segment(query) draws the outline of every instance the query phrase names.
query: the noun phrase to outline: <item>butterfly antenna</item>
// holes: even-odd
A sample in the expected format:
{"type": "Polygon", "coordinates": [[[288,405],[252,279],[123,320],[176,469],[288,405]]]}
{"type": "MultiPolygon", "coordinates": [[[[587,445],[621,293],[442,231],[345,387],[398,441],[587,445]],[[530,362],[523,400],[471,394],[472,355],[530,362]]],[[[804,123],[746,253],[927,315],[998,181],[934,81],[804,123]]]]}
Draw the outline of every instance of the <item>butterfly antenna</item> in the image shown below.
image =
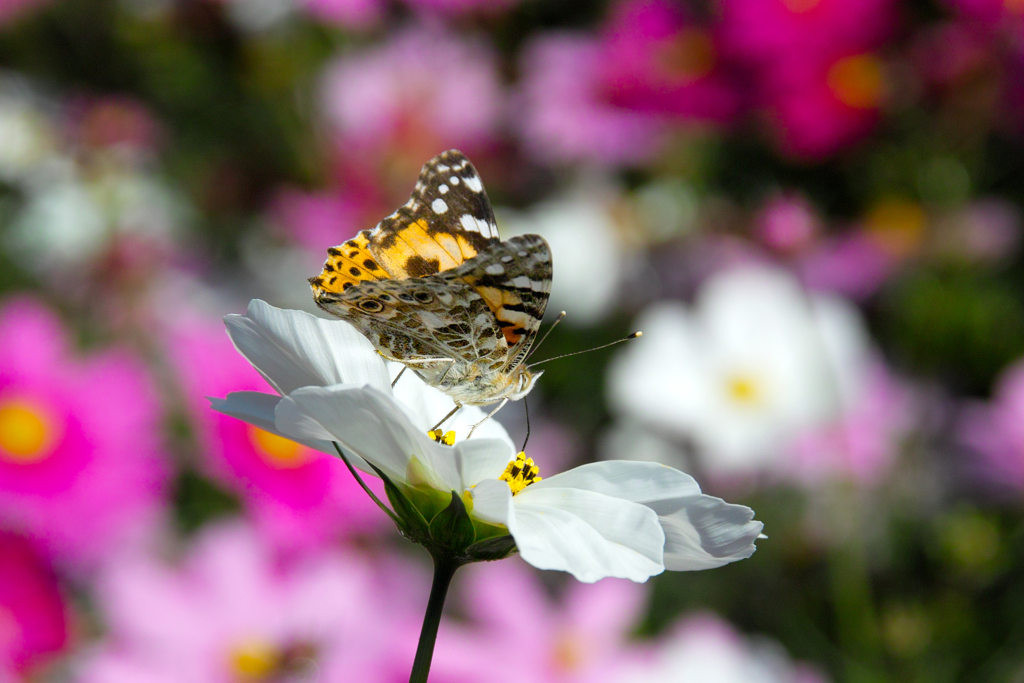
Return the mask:
{"type": "Polygon", "coordinates": [[[540,339],[533,347],[523,362],[528,361],[533,354],[543,343],[554,329],[567,315],[566,311],[561,311],[556,319],[540,339]]]}
{"type": "Polygon", "coordinates": [[[641,337],[643,332],[637,331],[624,338],[605,344],[599,346],[584,350],[569,353],[545,359],[536,363],[530,365],[531,368],[550,361],[590,352],[606,348],[629,340],[641,337]]]}
{"type": "Polygon", "coordinates": [[[523,401],[525,413],[526,425],[526,433],[521,450],[521,452],[525,452],[526,446],[528,442],[530,435],[530,422],[527,397],[524,397],[523,401]]]}

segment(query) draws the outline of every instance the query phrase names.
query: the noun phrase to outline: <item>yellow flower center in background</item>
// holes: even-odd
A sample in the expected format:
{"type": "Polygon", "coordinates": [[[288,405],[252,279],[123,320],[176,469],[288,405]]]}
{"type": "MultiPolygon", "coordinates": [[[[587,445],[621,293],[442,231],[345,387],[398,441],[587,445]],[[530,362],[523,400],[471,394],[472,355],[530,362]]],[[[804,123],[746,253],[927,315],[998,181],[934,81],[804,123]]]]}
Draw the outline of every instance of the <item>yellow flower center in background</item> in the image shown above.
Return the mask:
{"type": "Polygon", "coordinates": [[[926,230],[927,216],[920,204],[905,199],[889,198],[880,201],[871,208],[865,219],[871,237],[881,246],[893,255],[901,257],[906,256],[916,251],[924,239],[926,230]]]}
{"type": "Polygon", "coordinates": [[[665,43],[660,52],[660,62],[665,74],[675,81],[685,83],[696,81],[712,72],[717,60],[717,53],[712,39],[707,32],[697,29],[685,29],[675,38],[665,43]]]}
{"type": "Polygon", "coordinates": [[[743,405],[750,406],[759,403],[762,397],[762,391],[756,379],[749,375],[738,374],[729,376],[726,380],[726,388],[727,396],[733,401],[743,405]]]}
{"type": "Polygon", "coordinates": [[[38,462],[44,459],[49,455],[56,440],[54,421],[47,416],[46,411],[24,400],[14,399],[0,402],[0,458],[23,464],[38,462]]]}
{"type": "Polygon", "coordinates": [[[296,468],[309,462],[310,458],[309,449],[298,443],[254,426],[249,425],[247,429],[250,442],[263,459],[273,466],[284,469],[296,468]]]}
{"type": "Polygon", "coordinates": [[[454,431],[443,432],[441,429],[436,429],[428,432],[428,435],[435,441],[444,445],[450,446],[454,445],[456,435],[454,431]]]}
{"type": "Polygon", "coordinates": [[[271,643],[259,640],[253,640],[242,643],[231,652],[230,657],[231,670],[239,681],[256,681],[265,680],[276,671],[281,662],[281,654],[271,643]]]}
{"type": "Polygon", "coordinates": [[[514,496],[530,485],[543,479],[539,475],[539,469],[534,463],[532,458],[525,458],[525,452],[520,452],[516,457],[516,459],[508,464],[505,470],[499,477],[499,479],[507,482],[514,496]]]}
{"type": "Polygon", "coordinates": [[[782,0],[783,5],[791,12],[797,14],[802,14],[810,11],[817,7],[820,3],[820,0],[782,0]]]}
{"type": "Polygon", "coordinates": [[[870,54],[861,54],[840,59],[831,66],[827,74],[827,84],[837,99],[847,106],[858,109],[870,109],[878,107],[883,97],[885,89],[885,80],[882,64],[878,58],[870,54]]]}

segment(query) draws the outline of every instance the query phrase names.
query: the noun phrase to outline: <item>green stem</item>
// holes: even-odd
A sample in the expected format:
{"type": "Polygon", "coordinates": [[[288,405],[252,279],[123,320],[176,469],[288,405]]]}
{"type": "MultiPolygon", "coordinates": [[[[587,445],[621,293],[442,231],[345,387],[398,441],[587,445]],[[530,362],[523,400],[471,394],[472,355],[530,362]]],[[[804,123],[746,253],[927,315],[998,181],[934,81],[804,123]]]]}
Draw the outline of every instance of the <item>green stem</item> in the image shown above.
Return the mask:
{"type": "Polygon", "coordinates": [[[416,653],[410,677],[410,683],[427,683],[428,676],[438,630],[445,600],[450,583],[460,564],[449,558],[435,556],[433,580],[416,653]]]}
{"type": "Polygon", "coordinates": [[[380,501],[379,499],[365,483],[342,450],[340,446],[337,442],[332,442],[334,447],[352,475],[361,487],[382,510],[401,528],[402,525],[400,520],[394,512],[380,501]]]}

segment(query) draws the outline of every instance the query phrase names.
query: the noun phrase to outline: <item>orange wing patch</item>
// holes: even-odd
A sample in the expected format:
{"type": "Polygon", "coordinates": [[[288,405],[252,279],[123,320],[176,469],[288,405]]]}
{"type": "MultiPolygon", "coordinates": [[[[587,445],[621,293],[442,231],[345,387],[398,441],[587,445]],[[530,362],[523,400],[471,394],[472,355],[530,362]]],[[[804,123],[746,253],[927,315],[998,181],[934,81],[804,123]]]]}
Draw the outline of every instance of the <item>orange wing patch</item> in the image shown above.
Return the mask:
{"type": "Polygon", "coordinates": [[[517,344],[528,330],[531,322],[531,316],[522,310],[523,300],[515,290],[486,286],[478,286],[468,278],[463,279],[481,296],[494,315],[509,346],[517,344]]]}
{"type": "Polygon", "coordinates": [[[328,256],[320,275],[310,280],[314,288],[328,292],[341,292],[363,281],[384,279],[390,276],[373,256],[369,248],[369,231],[362,231],[355,237],[338,246],[328,249],[328,256]]]}
{"type": "Polygon", "coordinates": [[[421,218],[397,230],[372,235],[369,247],[383,267],[395,278],[423,277],[453,268],[477,254],[477,248],[462,234],[431,229],[426,220],[421,218]]]}

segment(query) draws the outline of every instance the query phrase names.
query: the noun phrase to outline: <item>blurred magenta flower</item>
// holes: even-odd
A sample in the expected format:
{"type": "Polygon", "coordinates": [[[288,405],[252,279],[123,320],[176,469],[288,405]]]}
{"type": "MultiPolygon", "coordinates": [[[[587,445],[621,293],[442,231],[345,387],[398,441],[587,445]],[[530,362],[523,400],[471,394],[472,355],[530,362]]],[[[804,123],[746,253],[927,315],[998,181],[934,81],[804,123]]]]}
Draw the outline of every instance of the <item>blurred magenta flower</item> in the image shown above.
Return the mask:
{"type": "Polygon", "coordinates": [[[711,683],[824,683],[829,679],[807,666],[793,662],[781,646],[770,641],[751,640],[739,633],[729,624],[715,615],[705,614],[688,617],[680,622],[666,635],[660,638],[650,660],[613,679],[618,683],[678,683],[686,681],[700,681],[711,683]]]}
{"type": "Polygon", "coordinates": [[[595,162],[607,164],[636,164],[648,158],[656,151],[666,129],[662,117],[619,107],[611,103],[602,73],[603,47],[600,41],[584,34],[552,33],[535,38],[523,48],[520,59],[521,87],[513,107],[515,114],[514,123],[528,153],[539,161],[553,164],[583,162],[595,162]]]}
{"type": "Polygon", "coordinates": [[[142,541],[161,517],[167,470],[161,440],[162,416],[154,387],[142,363],[127,350],[115,349],[77,357],[70,350],[66,332],[55,314],[30,299],[13,299],[0,308],[0,524],[26,535],[61,560],[87,567],[102,559],[121,544],[142,541]]]}
{"type": "Polygon", "coordinates": [[[68,608],[51,569],[26,540],[0,530],[0,680],[5,680],[5,672],[19,681],[22,674],[26,675],[65,647],[70,639],[68,608]]]}
{"type": "Polygon", "coordinates": [[[265,390],[269,386],[235,350],[220,325],[208,325],[194,320],[179,326],[170,350],[183,386],[203,449],[201,466],[212,476],[240,495],[250,513],[264,531],[279,544],[297,548],[310,547],[333,538],[349,536],[374,529],[385,521],[377,508],[359,487],[338,457],[317,451],[209,409],[205,396],[222,396],[231,390],[265,390]]]}
{"type": "Polygon", "coordinates": [[[343,163],[355,165],[354,173],[362,176],[381,165],[394,172],[396,167],[415,175],[423,161],[443,149],[458,148],[468,153],[494,144],[503,115],[504,94],[499,80],[496,57],[490,46],[480,40],[459,36],[436,28],[412,27],[390,35],[386,41],[342,56],[328,66],[324,75],[322,93],[324,113],[335,134],[338,151],[343,163]]]}
{"type": "Polygon", "coordinates": [[[194,541],[179,567],[153,557],[127,557],[112,565],[99,586],[100,603],[111,632],[95,658],[83,666],[80,683],[115,683],[119,681],[234,683],[241,681],[318,681],[322,683],[347,683],[353,681],[390,681],[396,665],[391,643],[414,638],[416,623],[410,621],[408,635],[398,606],[389,602],[365,561],[352,552],[339,549],[283,564],[262,536],[253,529],[237,523],[208,528],[194,541]]]}
{"type": "Polygon", "coordinates": [[[850,234],[825,238],[800,258],[795,267],[807,287],[821,291],[833,291],[857,300],[863,300],[876,293],[893,273],[898,263],[897,259],[870,236],[861,231],[850,234]]]}
{"type": "Polygon", "coordinates": [[[366,226],[360,222],[363,212],[360,200],[352,195],[333,192],[312,193],[293,188],[281,189],[273,203],[273,212],[279,227],[286,237],[319,255],[329,246],[337,244],[353,236],[366,226]]]}
{"type": "Polygon", "coordinates": [[[1018,0],[947,0],[947,4],[962,16],[975,21],[989,29],[1006,29],[1014,36],[1020,38],[1024,29],[1024,4],[1018,0]]]}
{"type": "Polygon", "coordinates": [[[824,158],[850,146],[872,131],[879,119],[880,109],[887,95],[888,84],[884,65],[877,54],[867,51],[846,53],[832,59],[804,59],[798,54],[762,74],[762,103],[782,150],[789,155],[812,160],[824,158]]]}
{"type": "Polygon", "coordinates": [[[682,5],[664,0],[626,0],[615,7],[602,35],[601,80],[610,103],[630,109],[666,115],[675,119],[722,122],[729,121],[738,113],[741,95],[722,68],[715,37],[711,31],[693,22],[686,14],[682,5]]]}
{"type": "Polygon", "coordinates": [[[602,683],[621,679],[615,676],[638,654],[629,642],[630,633],[642,616],[649,592],[633,582],[610,579],[593,584],[569,583],[561,600],[555,601],[545,589],[537,574],[517,560],[472,566],[466,570],[462,585],[462,602],[471,620],[470,626],[460,629],[453,624],[441,632],[438,651],[463,660],[466,669],[479,671],[486,667],[489,683],[517,683],[523,680],[523,667],[487,667],[508,651],[511,639],[517,649],[529,653],[529,680],[533,683],[602,683]]]}
{"type": "Polygon", "coordinates": [[[958,426],[960,441],[977,455],[976,468],[984,478],[997,485],[1024,491],[1024,360],[1019,360],[1003,372],[997,382],[991,401],[986,404],[978,402],[966,404],[958,426]]]}
{"type": "Polygon", "coordinates": [[[896,0],[720,0],[722,40],[729,56],[759,69],[776,65],[780,61],[830,60],[843,53],[855,52],[878,45],[894,32],[896,17],[896,0]]]}

